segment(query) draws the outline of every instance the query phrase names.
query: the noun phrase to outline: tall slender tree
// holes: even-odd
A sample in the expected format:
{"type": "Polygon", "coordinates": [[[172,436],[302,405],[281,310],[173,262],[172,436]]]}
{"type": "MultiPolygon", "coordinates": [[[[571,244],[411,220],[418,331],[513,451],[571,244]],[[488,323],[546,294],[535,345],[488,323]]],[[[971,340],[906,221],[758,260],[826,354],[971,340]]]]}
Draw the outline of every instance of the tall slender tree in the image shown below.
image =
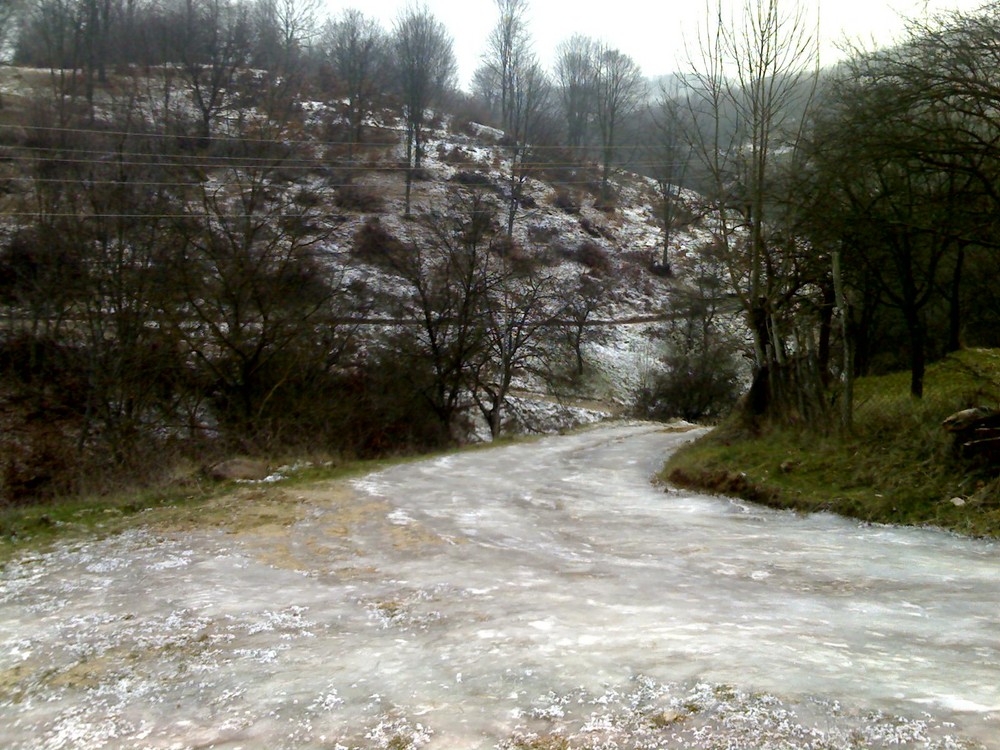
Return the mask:
{"type": "Polygon", "coordinates": [[[355,148],[361,142],[365,120],[370,113],[384,83],[388,62],[386,34],[377,22],[355,9],[347,9],[324,27],[320,42],[322,54],[330,64],[340,91],[347,98],[348,140],[349,158],[353,158],[355,148]]]}
{"type": "Polygon", "coordinates": [[[683,104],[678,91],[661,84],[658,100],[651,107],[654,138],[650,149],[651,165],[659,193],[660,205],[660,220],[662,224],[662,246],[660,267],[665,275],[672,275],[670,256],[671,245],[677,230],[688,214],[681,195],[682,188],[692,157],[690,145],[685,137],[685,128],[683,104]]]}
{"type": "Polygon", "coordinates": [[[560,44],[557,49],[556,76],[566,129],[566,144],[581,159],[590,137],[592,121],[595,115],[596,101],[596,76],[599,45],[588,37],[577,34],[560,44]]]}
{"type": "Polygon", "coordinates": [[[795,267],[798,257],[793,244],[773,233],[780,213],[775,187],[777,170],[783,165],[777,154],[799,142],[818,72],[815,40],[803,6],[795,4],[790,7],[775,0],[745,0],[738,18],[726,18],[721,0],[710,8],[686,83],[687,108],[693,125],[689,133],[704,175],[706,190],[717,220],[717,239],[723,246],[731,284],[743,307],[753,338],[757,384],[752,408],[768,412],[788,402],[781,375],[786,361],[788,331],[786,323],[802,281],[795,267]]]}
{"type": "Polygon", "coordinates": [[[184,0],[179,12],[182,34],[173,39],[180,62],[180,73],[186,84],[200,118],[199,134],[205,143],[211,137],[215,120],[226,105],[226,98],[234,83],[238,69],[248,63],[251,46],[251,28],[247,5],[239,0],[184,0]]]}
{"type": "Polygon", "coordinates": [[[511,130],[514,105],[514,91],[517,81],[518,69],[524,66],[526,57],[530,49],[530,40],[524,18],[528,5],[527,0],[494,0],[500,15],[488,39],[487,50],[483,57],[484,63],[490,71],[499,88],[499,98],[501,122],[505,130],[511,130]]]}
{"type": "Polygon", "coordinates": [[[609,197],[609,181],[611,168],[616,159],[616,150],[623,124],[639,107],[646,98],[646,86],[640,69],[633,59],[616,49],[602,45],[596,59],[595,94],[595,111],[601,144],[602,172],[602,191],[605,202],[609,197]]]}
{"type": "Polygon", "coordinates": [[[505,132],[505,142],[510,158],[509,188],[507,218],[507,236],[512,238],[515,220],[518,209],[524,199],[524,192],[535,158],[534,140],[542,136],[546,124],[551,87],[548,78],[532,54],[528,53],[516,61],[511,81],[508,107],[509,111],[508,122],[505,132]]]}
{"type": "Polygon", "coordinates": [[[405,140],[406,158],[406,214],[410,213],[413,172],[420,168],[423,154],[425,121],[428,109],[441,101],[444,94],[454,87],[457,69],[452,40],[443,24],[434,17],[426,7],[410,6],[397,18],[391,43],[395,68],[395,78],[399,93],[406,130],[405,140]]]}

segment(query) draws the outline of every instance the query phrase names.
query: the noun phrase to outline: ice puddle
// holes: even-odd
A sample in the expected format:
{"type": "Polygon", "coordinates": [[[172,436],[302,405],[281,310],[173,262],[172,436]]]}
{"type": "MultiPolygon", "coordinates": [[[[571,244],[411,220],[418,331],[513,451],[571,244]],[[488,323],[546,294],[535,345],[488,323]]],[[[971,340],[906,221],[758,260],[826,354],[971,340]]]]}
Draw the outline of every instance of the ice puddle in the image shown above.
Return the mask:
{"type": "Polygon", "coordinates": [[[354,482],[356,513],[336,512],[312,492],[306,516],[282,535],[130,532],[108,540],[63,547],[9,564],[0,577],[0,746],[7,748],[500,748],[507,750],[578,748],[1000,748],[1000,560],[998,547],[928,530],[868,527],[826,515],[800,517],[719,499],[657,489],[648,482],[666,452],[687,438],[648,424],[616,424],[569,436],[395,467],[354,482]]]}

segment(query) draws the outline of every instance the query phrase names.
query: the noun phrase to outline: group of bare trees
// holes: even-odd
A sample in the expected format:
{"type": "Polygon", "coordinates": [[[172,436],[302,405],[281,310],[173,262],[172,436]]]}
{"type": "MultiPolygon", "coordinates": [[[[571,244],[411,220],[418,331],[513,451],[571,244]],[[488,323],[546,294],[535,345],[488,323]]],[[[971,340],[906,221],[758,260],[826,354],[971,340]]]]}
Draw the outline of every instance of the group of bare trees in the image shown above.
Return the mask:
{"type": "Polygon", "coordinates": [[[609,203],[611,169],[630,161],[620,153],[624,131],[632,122],[632,117],[646,105],[648,94],[647,84],[638,65],[626,54],[602,42],[575,34],[559,46],[554,72],[551,76],[542,68],[532,48],[532,42],[525,18],[528,11],[528,0],[496,0],[498,19],[489,37],[482,67],[477,71],[473,81],[474,93],[485,103],[493,107],[510,151],[511,176],[509,226],[513,224],[520,189],[524,181],[525,167],[533,161],[531,146],[565,146],[575,162],[584,162],[595,150],[601,161],[602,200],[609,203]]]}
{"type": "Polygon", "coordinates": [[[168,444],[198,446],[220,441],[246,449],[291,442],[308,421],[312,434],[321,434],[332,415],[314,404],[320,385],[329,388],[343,376],[341,359],[350,346],[351,332],[342,322],[360,302],[319,259],[314,248],[330,234],[316,208],[295,202],[291,191],[275,190],[275,175],[290,154],[278,145],[279,132],[268,141],[244,140],[240,165],[209,180],[180,153],[165,151],[158,135],[140,132],[50,131],[51,146],[19,180],[21,194],[8,208],[20,220],[0,254],[0,295],[3,313],[4,394],[19,393],[43,413],[61,420],[64,458],[91,456],[107,469],[135,469],[168,444]],[[105,161],[88,157],[96,151],[114,155],[105,161]]]}
{"type": "Polygon", "coordinates": [[[800,315],[806,298],[815,291],[803,265],[809,264],[809,253],[803,252],[792,229],[794,204],[784,186],[799,167],[796,156],[819,73],[815,50],[818,42],[800,4],[780,4],[774,0],[747,0],[732,17],[725,16],[721,2],[709,12],[692,56],[692,68],[685,80],[682,119],[690,149],[699,169],[702,193],[708,204],[732,290],[743,309],[752,340],[757,390],[766,394],[767,409],[784,406],[793,396],[785,390],[804,387],[802,383],[788,383],[790,353],[802,353],[800,333],[813,330],[815,322],[800,315]]]}
{"type": "Polygon", "coordinates": [[[0,296],[5,319],[0,360],[5,383],[44,413],[63,415],[57,438],[61,455],[86,456],[123,471],[171,443],[194,449],[212,443],[257,451],[305,439],[364,453],[449,439],[459,414],[476,408],[495,436],[502,430],[515,378],[548,366],[559,303],[550,277],[524,272],[501,235],[510,235],[548,93],[548,81],[516,33],[504,78],[511,174],[510,203],[495,204],[481,197],[438,216],[421,209],[417,219],[431,239],[416,243],[393,269],[414,294],[405,307],[419,325],[397,341],[368,332],[368,347],[356,349],[356,332],[371,300],[363,282],[349,283],[316,252],[334,229],[319,197],[302,187],[303,170],[326,171],[325,155],[340,167],[338,190],[361,168],[355,148],[369,136],[371,116],[391,106],[404,124],[407,186],[421,168],[429,110],[444,105],[454,85],[455,59],[445,27],[424,8],[406,9],[388,33],[358,11],[346,11],[317,29],[311,5],[277,0],[186,0],[164,5],[103,4],[88,29],[92,5],[42,1],[26,5],[12,51],[17,60],[49,67],[53,94],[27,107],[26,134],[11,139],[20,166],[6,175],[19,186],[4,199],[12,231],[0,250],[0,296]],[[309,138],[299,106],[307,84],[331,102],[332,146],[347,145],[347,157],[309,138]],[[101,37],[126,31],[136,46],[102,47],[101,37]]]}
{"type": "Polygon", "coordinates": [[[858,368],[885,367],[885,342],[894,341],[903,355],[892,362],[910,369],[912,395],[921,397],[926,361],[966,344],[996,345],[992,322],[998,310],[991,290],[997,270],[995,263],[998,153],[995,147],[997,128],[992,113],[997,103],[996,44],[1000,37],[1000,16],[994,7],[969,14],[956,14],[910,26],[908,39],[894,48],[857,53],[831,78],[806,149],[813,190],[824,198],[815,202],[810,236],[816,245],[837,256],[842,273],[846,322],[851,326],[858,368]]]}
{"type": "MultiPolygon", "coordinates": [[[[425,6],[412,5],[402,10],[390,29],[352,8],[323,21],[314,0],[171,0],[166,3],[124,2],[120,0],[25,0],[3,29],[13,28],[12,59],[18,63],[49,68],[60,103],[59,120],[65,127],[79,114],[78,99],[92,121],[95,113],[95,87],[107,86],[108,69],[140,71],[147,81],[152,73],[159,75],[160,122],[183,121],[190,105],[197,114],[197,132],[203,140],[220,131],[221,122],[242,108],[236,92],[255,78],[257,96],[273,100],[266,107],[287,109],[308,89],[331,101],[343,101],[347,128],[337,129],[336,140],[345,142],[350,160],[364,134],[364,124],[379,107],[396,109],[406,126],[407,185],[419,173],[427,111],[446,105],[455,96],[456,66],[450,34],[425,6]]],[[[511,231],[528,172],[542,160],[531,148],[566,143],[578,161],[597,153],[602,164],[601,185],[607,203],[611,169],[628,161],[624,144],[633,116],[644,108],[647,93],[640,69],[628,55],[595,40],[575,35],[561,47],[553,76],[544,71],[533,50],[527,22],[528,0],[497,0],[498,21],[485,45],[482,68],[474,78],[475,95],[494,110],[509,149],[508,224],[511,231]]]]}
{"type": "Polygon", "coordinates": [[[369,224],[360,230],[355,244],[370,246],[366,258],[393,276],[403,291],[394,300],[396,318],[410,323],[382,342],[383,349],[399,359],[417,397],[432,411],[440,436],[468,430],[474,420],[468,413],[477,411],[494,439],[513,425],[532,428],[531,420],[515,409],[513,388],[545,386],[556,390],[583,374],[583,346],[592,338],[585,322],[604,305],[609,282],[589,274],[569,281],[548,268],[511,256],[503,224],[503,205],[496,195],[472,188],[458,188],[445,206],[421,210],[413,219],[414,233],[404,242],[369,224]]]}
{"type": "Polygon", "coordinates": [[[318,204],[287,183],[282,170],[302,159],[307,143],[289,143],[287,130],[265,131],[255,122],[244,138],[227,141],[227,158],[206,175],[204,162],[191,162],[184,148],[166,148],[158,132],[41,131],[51,141],[42,158],[20,178],[21,195],[9,207],[19,224],[0,249],[0,367],[5,399],[13,394],[58,426],[52,452],[75,466],[63,473],[58,466],[4,463],[4,494],[21,485],[34,494],[59,490],[54,481],[115,474],[147,476],[171,464],[156,458],[168,449],[199,456],[214,449],[253,451],[317,447],[365,454],[447,443],[468,428],[467,414],[478,411],[494,438],[510,425],[511,389],[526,376],[547,377],[555,362],[567,359],[560,319],[573,296],[548,273],[528,271],[506,255],[501,206],[492,195],[460,191],[452,205],[416,213],[412,241],[385,255],[381,265],[400,289],[394,310],[386,297],[379,304],[409,323],[399,330],[365,326],[372,299],[362,281],[345,282],[343,268],[329,263],[320,249],[335,228],[318,204]],[[96,151],[115,155],[106,161],[88,157],[96,151]]]}
{"type": "MultiPolygon", "coordinates": [[[[586,324],[608,289],[593,275],[567,291],[544,273],[520,267],[512,237],[530,178],[553,164],[575,171],[588,158],[600,163],[596,205],[613,210],[612,172],[645,132],[642,167],[657,180],[664,233],[662,268],[670,270],[671,233],[696,214],[711,235],[708,271],[678,281],[671,368],[731,396],[734,369],[715,355],[736,345],[717,322],[736,307],[746,321],[755,380],[747,407],[757,415],[827,420],[837,397],[849,426],[852,376],[904,365],[911,371],[911,391],[920,397],[927,360],[967,342],[994,346],[1000,301],[995,289],[1000,165],[996,118],[1000,12],[988,10],[911,26],[909,39],[891,49],[857,53],[834,72],[819,70],[812,21],[801,9],[771,0],[748,0],[731,19],[715,7],[691,53],[692,67],[652,103],[649,87],[628,55],[578,35],[561,45],[552,76],[542,68],[532,48],[525,0],[497,0],[498,21],[486,43],[474,95],[500,131],[506,183],[452,205],[412,211],[423,236],[382,260],[407,290],[400,310],[414,322],[404,335],[355,351],[356,327],[369,302],[364,285],[349,284],[316,257],[331,229],[319,198],[290,183],[295,170],[336,167],[339,190],[365,167],[359,151],[385,109],[400,117],[407,202],[425,156],[429,113],[450,103],[457,75],[451,39],[441,22],[421,6],[405,9],[389,31],[356,10],[318,24],[313,5],[286,0],[178,0],[164,4],[39,0],[19,8],[20,24],[8,47],[16,59],[50,67],[53,97],[32,110],[16,189],[4,194],[12,228],[0,254],[0,296],[6,318],[2,365],[41,411],[54,405],[76,419],[78,446],[101,444],[119,462],[146,437],[218,434],[251,445],[280,443],[292,424],[335,435],[356,450],[383,450],[413,435],[405,426],[432,423],[416,440],[445,440],[462,413],[475,408],[498,435],[518,376],[545,371],[561,338],[580,373],[586,324]],[[331,103],[325,141],[308,137],[301,105],[306,89],[331,103]],[[136,45],[107,43],[123,33],[136,45]],[[116,67],[115,85],[101,88],[116,67]]],[[[668,396],[692,395],[690,381],[668,396]]]]}
{"type": "Polygon", "coordinates": [[[911,23],[906,40],[888,49],[857,50],[834,70],[819,69],[814,21],[801,7],[768,0],[749,0],[735,17],[727,17],[718,3],[702,28],[689,73],[659,114],[664,153],[676,152],[678,132],[688,181],[697,188],[727,276],[727,286],[739,303],[752,338],[755,382],[746,405],[755,414],[825,423],[836,417],[830,405],[839,400],[839,421],[850,428],[853,377],[858,374],[908,368],[912,396],[921,398],[927,361],[966,344],[997,346],[995,278],[998,157],[996,50],[1000,35],[1000,14],[992,8],[911,23]]]}

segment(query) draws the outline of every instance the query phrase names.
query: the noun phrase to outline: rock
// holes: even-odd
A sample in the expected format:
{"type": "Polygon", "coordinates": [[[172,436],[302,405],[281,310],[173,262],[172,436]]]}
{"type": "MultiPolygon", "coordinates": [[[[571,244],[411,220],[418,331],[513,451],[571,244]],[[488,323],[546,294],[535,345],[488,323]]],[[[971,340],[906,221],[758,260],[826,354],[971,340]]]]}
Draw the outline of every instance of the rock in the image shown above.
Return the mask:
{"type": "Polygon", "coordinates": [[[220,481],[249,480],[261,480],[268,476],[270,472],[267,464],[263,461],[247,458],[234,458],[214,465],[208,468],[207,473],[211,478],[220,481]]]}
{"type": "Polygon", "coordinates": [[[1000,466],[1000,410],[994,410],[981,407],[975,407],[955,413],[942,422],[943,429],[953,435],[955,451],[965,458],[977,458],[995,466],[1000,466]]]}
{"type": "Polygon", "coordinates": [[[966,499],[959,497],[953,497],[950,501],[953,505],[957,507],[963,507],[966,503],[966,499]]]}
{"type": "Polygon", "coordinates": [[[649,717],[650,723],[654,728],[663,729],[684,721],[686,717],[685,715],[673,710],[664,710],[649,717]]]}
{"type": "Polygon", "coordinates": [[[989,415],[992,412],[984,407],[974,407],[960,411],[949,416],[943,421],[942,426],[947,432],[960,432],[971,428],[980,420],[989,415]]]}

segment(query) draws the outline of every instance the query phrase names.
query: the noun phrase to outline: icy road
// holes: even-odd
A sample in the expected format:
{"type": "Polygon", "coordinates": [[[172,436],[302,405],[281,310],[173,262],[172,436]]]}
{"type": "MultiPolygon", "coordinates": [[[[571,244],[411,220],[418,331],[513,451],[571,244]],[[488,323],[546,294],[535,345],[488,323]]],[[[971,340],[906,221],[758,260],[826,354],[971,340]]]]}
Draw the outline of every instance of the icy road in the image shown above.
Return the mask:
{"type": "Polygon", "coordinates": [[[254,523],[158,525],[17,560],[0,573],[0,748],[386,748],[563,750],[567,748],[1000,748],[1000,547],[927,530],[872,527],[825,515],[804,517],[651,486],[650,477],[669,450],[691,437],[648,424],[617,424],[567,436],[401,465],[344,485],[248,488],[235,498],[254,523]]]}

